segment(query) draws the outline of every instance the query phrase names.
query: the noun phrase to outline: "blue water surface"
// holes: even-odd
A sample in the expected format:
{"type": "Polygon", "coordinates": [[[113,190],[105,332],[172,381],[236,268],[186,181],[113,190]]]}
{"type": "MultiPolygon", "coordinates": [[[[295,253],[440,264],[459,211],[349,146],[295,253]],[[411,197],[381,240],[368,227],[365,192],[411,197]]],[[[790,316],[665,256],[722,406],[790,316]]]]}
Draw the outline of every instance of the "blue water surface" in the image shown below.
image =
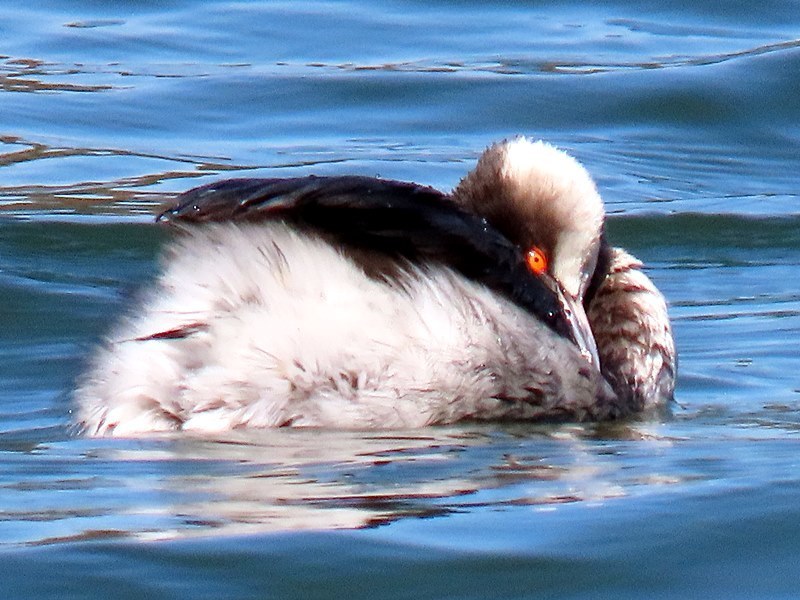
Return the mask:
{"type": "Polygon", "coordinates": [[[792,0],[752,2],[355,2],[6,0],[0,7],[0,556],[0,587],[7,598],[246,597],[260,598],[795,597],[800,589],[800,372],[798,368],[800,232],[800,5],[792,0]],[[290,431],[240,432],[215,439],[168,437],[131,441],[82,438],[70,430],[73,384],[105,331],[122,316],[157,270],[159,250],[169,234],[151,222],[177,192],[223,177],[353,173],[411,180],[450,190],[488,143],[518,133],[548,140],[574,153],[594,175],[607,204],[609,239],[637,255],[669,300],[680,356],[680,378],[672,415],[610,425],[478,425],[391,432],[290,431]]]}

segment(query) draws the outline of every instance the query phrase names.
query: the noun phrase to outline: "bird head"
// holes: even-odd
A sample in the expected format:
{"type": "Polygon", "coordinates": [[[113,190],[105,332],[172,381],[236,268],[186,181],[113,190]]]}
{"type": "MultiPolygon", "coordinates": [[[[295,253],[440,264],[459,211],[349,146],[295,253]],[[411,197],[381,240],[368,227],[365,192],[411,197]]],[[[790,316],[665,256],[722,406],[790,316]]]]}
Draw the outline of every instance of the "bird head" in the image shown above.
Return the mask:
{"type": "Polygon", "coordinates": [[[597,264],[603,230],[605,213],[602,200],[590,175],[579,162],[564,152],[544,142],[520,137],[494,144],[483,153],[476,166],[459,184],[453,192],[453,198],[462,207],[482,217],[520,248],[530,269],[557,294],[567,315],[579,346],[589,361],[598,364],[596,347],[583,306],[583,300],[597,264]]]}

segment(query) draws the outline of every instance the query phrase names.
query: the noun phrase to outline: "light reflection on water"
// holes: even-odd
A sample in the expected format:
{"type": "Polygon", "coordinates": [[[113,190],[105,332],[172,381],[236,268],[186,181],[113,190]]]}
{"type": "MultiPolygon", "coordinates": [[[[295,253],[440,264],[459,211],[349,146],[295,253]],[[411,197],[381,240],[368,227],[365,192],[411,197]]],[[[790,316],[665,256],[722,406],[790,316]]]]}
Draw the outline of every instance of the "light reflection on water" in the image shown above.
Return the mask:
{"type": "Polygon", "coordinates": [[[16,483],[5,487],[1,526],[6,543],[42,544],[102,538],[166,539],[189,536],[228,535],[285,531],[373,527],[405,518],[425,518],[469,511],[479,507],[529,506],[542,508],[577,502],[599,502],[639,493],[641,489],[683,483],[694,477],[675,472],[657,473],[640,456],[668,452],[674,441],[653,433],[654,425],[611,427],[598,444],[591,428],[565,426],[558,428],[517,427],[504,432],[491,428],[436,429],[406,432],[362,433],[281,430],[229,436],[221,440],[167,438],[157,442],[83,441],[73,440],[44,445],[21,454],[7,448],[7,464],[17,464],[16,483]],[[25,472],[30,463],[41,467],[52,460],[60,464],[59,473],[25,472]],[[624,472],[615,465],[615,456],[633,451],[638,458],[631,456],[624,472]],[[632,439],[645,444],[630,445],[632,439]]]}
{"type": "Polygon", "coordinates": [[[153,540],[293,531],[371,528],[407,519],[441,518],[488,509],[502,512],[559,510],[562,505],[585,505],[589,511],[625,501],[635,506],[655,499],[665,506],[681,498],[728,489],[793,481],[794,444],[779,440],[782,434],[800,431],[797,406],[775,405],[751,415],[709,406],[693,410],[676,408],[676,417],[666,422],[594,426],[531,426],[436,428],[423,431],[370,433],[286,430],[233,434],[219,440],[169,436],[153,441],[85,440],[67,439],[26,449],[8,444],[2,451],[4,458],[0,536],[5,544],[45,545],[76,541],[123,539],[153,540]],[[704,439],[696,439],[697,426],[704,428],[704,439]]]}

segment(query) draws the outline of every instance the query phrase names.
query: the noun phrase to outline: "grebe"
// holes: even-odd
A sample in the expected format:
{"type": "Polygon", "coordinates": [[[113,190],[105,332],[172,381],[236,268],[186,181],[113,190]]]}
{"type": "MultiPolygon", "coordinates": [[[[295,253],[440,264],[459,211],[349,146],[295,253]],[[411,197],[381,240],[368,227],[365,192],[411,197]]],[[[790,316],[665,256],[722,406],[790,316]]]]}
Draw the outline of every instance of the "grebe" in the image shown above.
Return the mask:
{"type": "Polygon", "coordinates": [[[631,255],[605,242],[603,203],[588,172],[573,158],[549,144],[520,137],[492,145],[450,195],[415,184],[356,176],[226,180],[189,190],[157,220],[175,225],[180,231],[165,253],[162,270],[155,283],[95,355],[76,392],[78,426],[89,435],[133,436],[175,430],[214,432],[243,427],[405,428],[473,420],[611,420],[666,403],[672,398],[676,372],[676,354],[665,300],[631,255]]]}

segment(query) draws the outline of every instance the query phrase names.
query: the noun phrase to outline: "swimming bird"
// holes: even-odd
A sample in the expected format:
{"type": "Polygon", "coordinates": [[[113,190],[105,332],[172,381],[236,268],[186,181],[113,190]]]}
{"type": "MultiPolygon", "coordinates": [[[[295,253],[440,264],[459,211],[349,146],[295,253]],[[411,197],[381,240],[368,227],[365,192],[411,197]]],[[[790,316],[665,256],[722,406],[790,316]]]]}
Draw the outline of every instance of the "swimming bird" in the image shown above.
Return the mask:
{"type": "Polygon", "coordinates": [[[416,184],[357,176],[224,180],[187,191],[157,219],[179,230],[164,254],[158,279],[98,350],[76,391],[78,426],[89,435],[133,436],[172,430],[215,432],[244,427],[400,428],[453,423],[466,420],[600,420],[620,418],[671,401],[675,382],[676,355],[666,303],[635,257],[605,241],[603,202],[590,175],[573,157],[547,143],[518,137],[491,145],[450,195],[416,184]]]}

